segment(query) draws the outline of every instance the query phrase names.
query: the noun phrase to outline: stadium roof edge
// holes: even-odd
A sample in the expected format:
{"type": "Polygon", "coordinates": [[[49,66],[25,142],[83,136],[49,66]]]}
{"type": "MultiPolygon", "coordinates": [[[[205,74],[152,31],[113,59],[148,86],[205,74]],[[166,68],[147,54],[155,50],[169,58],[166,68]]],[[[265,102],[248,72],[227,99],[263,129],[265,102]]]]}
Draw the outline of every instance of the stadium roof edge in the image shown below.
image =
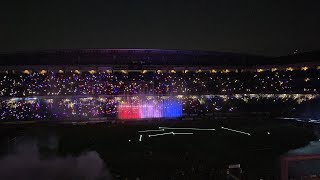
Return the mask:
{"type": "Polygon", "coordinates": [[[94,52],[92,51],[101,52],[112,51],[121,53],[122,52],[134,52],[147,53],[145,52],[154,53],[158,52],[167,53],[171,53],[192,54],[215,54],[213,53],[221,54],[244,55],[248,56],[267,57],[273,57],[271,56],[265,56],[252,54],[244,53],[228,52],[220,51],[200,50],[196,49],[192,50],[178,49],[162,49],[150,48],[152,49],[144,48],[95,48],[83,48],[79,49],[50,49],[34,50],[30,50],[22,51],[22,50],[11,52],[0,52],[0,55],[8,55],[21,54],[42,53],[47,53],[68,52],[94,52]]]}
{"type": "Polygon", "coordinates": [[[152,65],[175,65],[222,66],[248,66],[271,65],[276,65],[306,62],[319,62],[320,53],[316,53],[316,56],[311,54],[280,57],[270,57],[255,55],[213,51],[191,50],[165,49],[127,49],[129,48],[121,49],[117,48],[111,49],[92,49],[66,49],[31,51],[20,51],[8,53],[0,53],[0,66],[31,65],[110,65],[145,65],[143,66],[152,65]]]}

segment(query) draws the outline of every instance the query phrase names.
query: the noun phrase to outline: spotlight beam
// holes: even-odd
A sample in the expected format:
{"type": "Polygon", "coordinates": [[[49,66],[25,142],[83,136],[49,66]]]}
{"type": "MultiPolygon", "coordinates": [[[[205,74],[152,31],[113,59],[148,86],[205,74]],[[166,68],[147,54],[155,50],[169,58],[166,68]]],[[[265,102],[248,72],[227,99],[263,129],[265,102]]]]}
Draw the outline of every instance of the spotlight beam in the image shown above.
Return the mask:
{"type": "Polygon", "coordinates": [[[251,134],[246,132],[241,131],[228,128],[222,127],[220,128],[222,129],[235,132],[244,134],[249,135],[251,134]]]}

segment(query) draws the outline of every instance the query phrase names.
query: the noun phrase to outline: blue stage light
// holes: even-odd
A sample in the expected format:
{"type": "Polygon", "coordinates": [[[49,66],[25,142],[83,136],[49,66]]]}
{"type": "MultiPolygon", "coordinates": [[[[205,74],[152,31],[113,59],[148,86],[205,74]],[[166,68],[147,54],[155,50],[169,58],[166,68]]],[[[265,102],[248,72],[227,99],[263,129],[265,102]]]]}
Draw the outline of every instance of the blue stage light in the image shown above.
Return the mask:
{"type": "Polygon", "coordinates": [[[174,99],[167,99],[163,100],[163,117],[166,118],[174,118],[181,117],[182,115],[182,105],[178,100],[174,99]]]}

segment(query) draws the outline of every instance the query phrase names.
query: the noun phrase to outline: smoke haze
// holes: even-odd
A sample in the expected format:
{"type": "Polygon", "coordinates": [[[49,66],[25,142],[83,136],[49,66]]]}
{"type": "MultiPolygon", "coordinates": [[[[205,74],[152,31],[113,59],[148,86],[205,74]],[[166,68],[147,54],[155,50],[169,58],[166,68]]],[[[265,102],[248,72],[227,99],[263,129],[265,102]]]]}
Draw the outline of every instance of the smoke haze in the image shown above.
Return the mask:
{"type": "Polygon", "coordinates": [[[85,152],[76,157],[75,156],[59,157],[56,156],[43,158],[40,154],[38,145],[37,145],[36,141],[24,141],[16,146],[13,153],[8,154],[7,156],[0,158],[0,179],[3,180],[33,180],[37,179],[46,180],[61,180],[65,179],[72,180],[74,179],[81,180],[111,179],[111,175],[107,170],[104,162],[96,151],[91,151],[85,152]]]}

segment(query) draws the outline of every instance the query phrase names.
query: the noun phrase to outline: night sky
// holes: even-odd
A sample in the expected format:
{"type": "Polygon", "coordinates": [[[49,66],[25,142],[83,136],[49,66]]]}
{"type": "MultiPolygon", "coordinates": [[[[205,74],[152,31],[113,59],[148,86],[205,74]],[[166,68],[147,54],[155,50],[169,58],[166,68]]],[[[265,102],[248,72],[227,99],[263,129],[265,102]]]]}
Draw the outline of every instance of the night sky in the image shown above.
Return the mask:
{"type": "Polygon", "coordinates": [[[84,1],[80,0],[76,1],[66,0],[62,1],[54,0],[50,1],[40,0],[6,0],[0,2],[0,52],[9,52],[27,50],[73,48],[146,48],[169,49],[206,50],[247,53],[274,56],[292,54],[296,48],[301,52],[320,49],[320,0],[210,0],[206,1],[200,0],[189,1],[185,0],[161,0],[157,1],[149,0],[130,0],[98,1],[90,0],[84,1]]]}

